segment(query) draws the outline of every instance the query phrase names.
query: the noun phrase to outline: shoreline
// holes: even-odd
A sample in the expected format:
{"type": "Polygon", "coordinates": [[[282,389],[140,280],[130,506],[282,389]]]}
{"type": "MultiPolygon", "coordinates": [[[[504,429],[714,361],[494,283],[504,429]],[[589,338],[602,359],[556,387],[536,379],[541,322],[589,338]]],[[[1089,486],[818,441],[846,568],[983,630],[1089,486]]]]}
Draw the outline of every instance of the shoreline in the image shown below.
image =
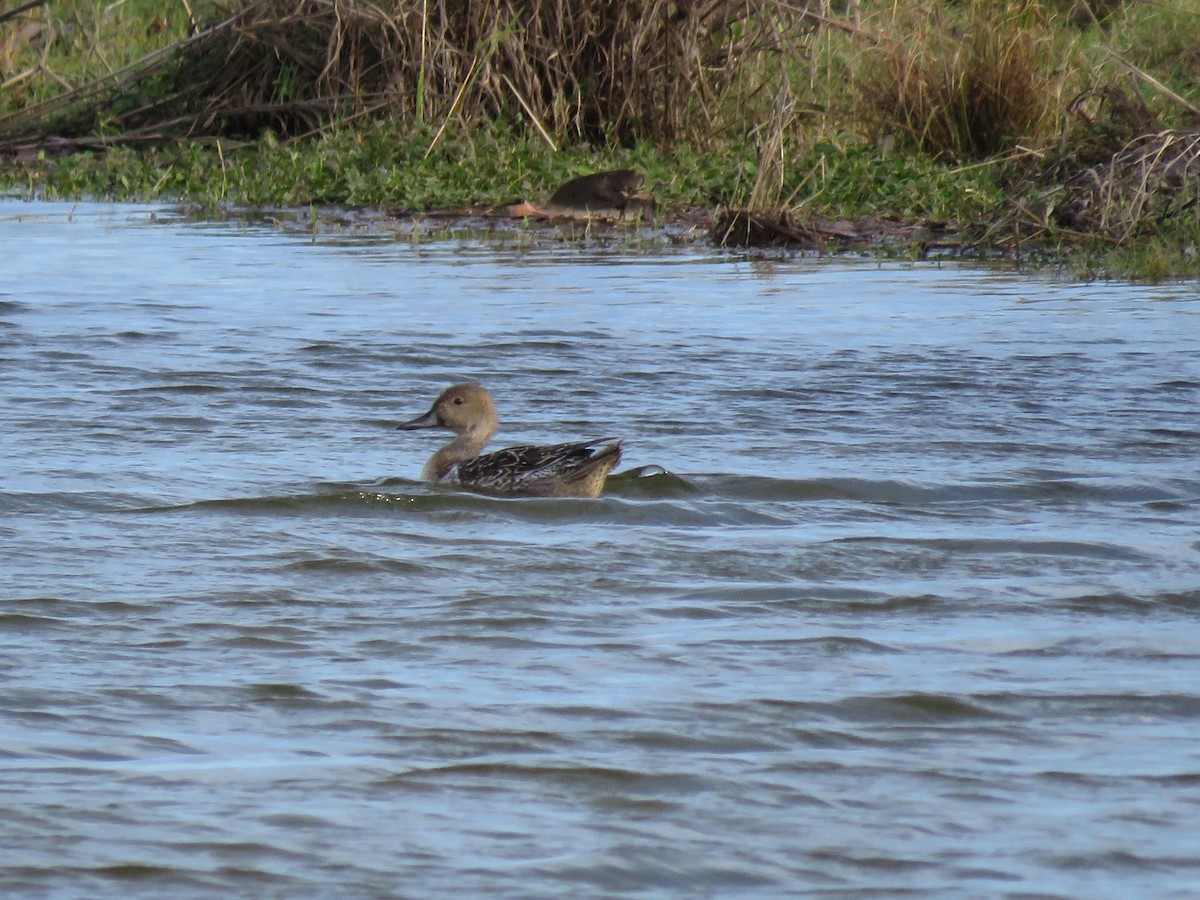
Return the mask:
{"type": "Polygon", "coordinates": [[[785,213],[769,214],[697,206],[665,208],[652,219],[618,220],[601,216],[513,216],[513,203],[420,210],[393,204],[273,204],[215,203],[171,197],[62,197],[22,194],[11,187],[0,195],[19,202],[156,204],[177,209],[183,218],[198,222],[240,221],[270,226],[287,233],[315,238],[348,235],[416,240],[455,240],[467,236],[519,240],[533,246],[560,247],[606,244],[643,252],[652,248],[700,247],[757,258],[802,257],[887,262],[953,262],[1009,265],[1030,273],[1040,272],[1079,281],[1182,282],[1200,280],[1200,263],[1187,246],[1176,249],[1188,269],[1138,273],[1142,255],[1154,250],[1136,242],[1097,248],[1094,236],[1081,235],[1078,243],[1026,241],[1007,248],[978,239],[982,226],[961,226],[948,222],[915,222],[884,216],[864,216],[855,220],[818,217],[803,220],[785,213]],[[718,233],[730,217],[745,215],[770,222],[765,240],[721,242],[718,233]]]}
{"type": "Polygon", "coordinates": [[[358,210],[431,221],[477,216],[484,228],[499,228],[504,204],[549,201],[570,181],[592,179],[624,213],[642,188],[605,180],[620,173],[640,179],[665,240],[714,244],[902,256],[1012,257],[1086,278],[1200,279],[1200,64],[1200,18],[1173,0],[1158,4],[1108,3],[1081,16],[1078,2],[948,6],[927,0],[809,9],[810,4],[712,4],[708,14],[664,19],[648,7],[628,6],[599,34],[590,24],[599,10],[586,3],[561,16],[538,4],[460,9],[437,0],[420,6],[264,0],[172,6],[53,4],[37,1],[1,15],[0,185],[32,196],[167,201],[219,216],[231,206],[244,209],[358,210]]]}

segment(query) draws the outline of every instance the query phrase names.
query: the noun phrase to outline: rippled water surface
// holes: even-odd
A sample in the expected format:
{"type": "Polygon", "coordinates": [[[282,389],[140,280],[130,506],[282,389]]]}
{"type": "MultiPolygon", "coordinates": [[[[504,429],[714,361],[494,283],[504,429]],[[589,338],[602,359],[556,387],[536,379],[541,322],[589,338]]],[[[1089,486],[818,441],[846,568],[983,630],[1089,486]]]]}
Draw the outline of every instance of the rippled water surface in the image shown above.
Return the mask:
{"type": "Polygon", "coordinates": [[[1197,286],[1083,285],[954,265],[744,259],[696,248],[459,237],[423,242],[368,235],[308,236],[256,225],[187,223],[169,209],[31,204],[0,202],[0,410],[0,893],[60,896],[494,897],[875,895],[1191,897],[1200,881],[1200,296],[1197,286]],[[439,435],[393,430],[462,378],[490,385],[504,420],[497,444],[622,436],[626,459],[601,500],[496,499],[431,487],[415,480],[439,435]]]}

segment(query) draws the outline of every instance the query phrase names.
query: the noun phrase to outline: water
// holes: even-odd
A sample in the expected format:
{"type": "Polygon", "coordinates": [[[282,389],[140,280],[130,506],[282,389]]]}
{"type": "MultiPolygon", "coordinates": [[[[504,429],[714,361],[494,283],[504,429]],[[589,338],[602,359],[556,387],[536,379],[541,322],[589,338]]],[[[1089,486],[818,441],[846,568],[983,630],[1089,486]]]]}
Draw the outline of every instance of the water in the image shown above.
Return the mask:
{"type": "Polygon", "coordinates": [[[718,896],[1194,896],[1200,881],[1200,474],[1200,292],[1195,285],[1074,284],[955,265],[766,260],[616,241],[563,246],[518,235],[419,242],[371,233],[310,237],[265,225],[187,223],[169,209],[1,203],[0,297],[0,890],[34,896],[718,896]],[[463,377],[491,386],[505,420],[496,444],[620,435],[627,441],[622,471],[599,501],[495,499],[428,487],[415,480],[438,436],[393,429],[463,377]],[[646,464],[671,474],[636,477],[646,464]]]}

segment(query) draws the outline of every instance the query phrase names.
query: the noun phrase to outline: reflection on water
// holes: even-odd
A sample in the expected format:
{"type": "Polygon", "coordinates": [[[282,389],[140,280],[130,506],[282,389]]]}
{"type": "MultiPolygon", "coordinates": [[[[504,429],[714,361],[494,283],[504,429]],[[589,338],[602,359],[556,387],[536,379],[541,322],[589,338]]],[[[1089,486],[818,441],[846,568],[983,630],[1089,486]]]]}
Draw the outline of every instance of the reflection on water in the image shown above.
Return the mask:
{"type": "Polygon", "coordinates": [[[626,891],[686,897],[805,891],[1131,897],[1186,892],[1195,884],[1200,558],[1196,409],[1200,406],[1200,306],[1196,286],[1079,285],[972,267],[743,257],[612,239],[560,245],[521,233],[429,241],[295,235],[258,225],[185,223],[168,209],[0,202],[0,232],[9,251],[1,286],[0,641],[5,893],[403,896],[408,895],[589,896],[626,891]],[[612,434],[626,440],[626,469],[599,501],[495,499],[418,483],[431,436],[392,430],[442,386],[466,378],[489,385],[504,419],[496,445],[612,434]]]}

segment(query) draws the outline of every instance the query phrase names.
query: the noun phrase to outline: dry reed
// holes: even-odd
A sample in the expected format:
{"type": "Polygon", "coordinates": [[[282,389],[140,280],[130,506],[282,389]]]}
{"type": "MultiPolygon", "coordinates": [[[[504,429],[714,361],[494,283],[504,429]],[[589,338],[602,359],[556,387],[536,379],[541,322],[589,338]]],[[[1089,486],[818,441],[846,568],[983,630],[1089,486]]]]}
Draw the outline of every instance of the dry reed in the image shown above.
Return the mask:
{"type": "Polygon", "coordinates": [[[815,27],[802,8],[783,2],[720,0],[683,4],[661,0],[242,0],[223,14],[219,25],[208,27],[132,67],[65,94],[46,107],[23,110],[0,121],[0,134],[30,136],[35,133],[86,134],[103,115],[111,134],[252,134],[266,126],[288,136],[305,133],[352,114],[384,113],[407,125],[527,121],[553,143],[554,138],[600,142],[697,140],[709,135],[716,108],[736,103],[755,88],[745,88],[746,73],[779,71],[760,62],[763,55],[778,54],[782,39],[791,51],[815,27]],[[138,106],[128,99],[136,92],[155,98],[138,106]],[[152,90],[136,91],[150,78],[158,79],[152,90]]]}
{"type": "Polygon", "coordinates": [[[1031,137],[1052,121],[1059,100],[1045,60],[1044,38],[1022,24],[1020,15],[996,5],[978,2],[964,22],[949,24],[931,10],[917,21],[895,21],[891,35],[873,51],[858,82],[864,120],[874,123],[878,134],[898,137],[930,154],[959,160],[982,159],[1005,150],[1017,139],[1031,137]]]}
{"type": "Polygon", "coordinates": [[[1194,212],[1200,204],[1200,131],[1165,131],[1136,138],[1105,162],[1082,171],[1045,196],[1047,211],[1059,226],[1075,230],[1103,234],[1122,242],[1145,228],[1157,226],[1190,210],[1194,212]]]}

